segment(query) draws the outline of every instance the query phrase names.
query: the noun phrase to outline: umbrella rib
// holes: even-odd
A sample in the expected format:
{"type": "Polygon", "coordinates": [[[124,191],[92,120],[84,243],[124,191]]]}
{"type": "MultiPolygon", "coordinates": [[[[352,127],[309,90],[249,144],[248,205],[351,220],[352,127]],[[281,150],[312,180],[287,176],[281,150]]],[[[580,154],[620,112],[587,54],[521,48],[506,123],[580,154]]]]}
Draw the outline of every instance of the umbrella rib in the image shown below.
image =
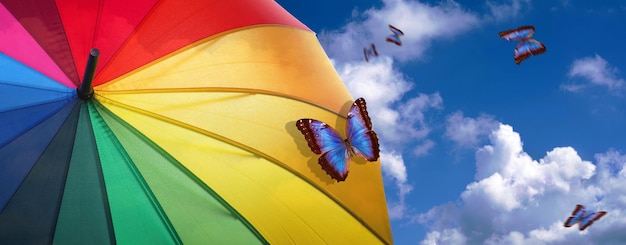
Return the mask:
{"type": "MultiPolygon", "coordinates": [[[[305,26],[305,28],[290,26],[292,25],[278,24],[258,24],[250,26],[244,26],[222,31],[194,41],[175,50],[168,53],[165,53],[160,57],[140,65],[130,71],[142,70],[146,65],[153,63],[158,63],[186,50],[193,48],[208,40],[219,38],[222,36],[235,32],[248,29],[267,26],[278,26],[288,28],[298,29],[315,33],[305,26]]],[[[162,2],[161,0],[155,3],[136,27],[127,37],[115,51],[113,54],[102,67],[101,71],[106,70],[113,60],[118,56],[120,52],[128,43],[130,38],[135,34],[137,29],[140,29],[145,24],[146,20],[162,2]]],[[[107,80],[112,81],[128,75],[126,74],[120,74],[107,80]]],[[[96,79],[100,74],[96,74],[96,79]]]]}
{"type": "Polygon", "coordinates": [[[62,92],[71,93],[71,92],[59,88],[55,88],[39,86],[34,86],[22,84],[16,84],[10,81],[8,81],[0,80],[0,84],[4,84],[6,85],[18,87],[35,89],[39,89],[47,91],[62,92]]]}
{"type": "MultiPolygon", "coordinates": [[[[76,79],[71,82],[75,85],[79,85],[80,81],[80,75],[79,75],[77,70],[76,69],[76,65],[71,49],[69,41],[66,35],[63,35],[63,39],[68,52],[63,52],[63,58],[68,59],[68,53],[69,55],[69,59],[71,62],[71,70],[73,70],[74,79],[76,79]]],[[[61,24],[62,33],[66,33],[65,26],[63,23],[63,19],[61,18],[59,8],[57,2],[54,2],[54,6],[57,10],[55,12],[61,24]]],[[[71,81],[72,79],[69,74],[66,74],[71,81]]],[[[60,66],[60,63],[56,65],[60,66]]],[[[56,60],[55,63],[57,63],[56,60]]],[[[65,73],[65,71],[62,72],[65,73]]]]}
{"type": "Polygon", "coordinates": [[[246,145],[230,139],[221,135],[211,132],[195,126],[155,113],[136,107],[113,100],[105,97],[99,94],[96,94],[96,97],[107,102],[131,111],[133,111],[153,118],[159,120],[175,125],[183,127],[202,134],[219,140],[224,142],[238,147],[245,150],[262,156],[272,160],[274,162],[278,162],[277,160],[253,148],[246,145]]]}
{"type": "MultiPolygon", "coordinates": [[[[136,107],[108,98],[101,93],[95,93],[95,97],[99,100],[107,102],[128,110],[150,117],[192,130],[193,131],[216,139],[232,145],[262,157],[291,173],[308,183],[319,191],[323,193],[345,210],[348,213],[357,220],[383,242],[387,240],[364,220],[351,210],[344,204],[330,193],[319,186],[305,176],[281,164],[279,160],[254,148],[251,147],[223,136],[183,122],[136,107]]],[[[136,92],[140,91],[144,93],[156,93],[164,91],[171,92],[171,89],[149,89],[147,90],[131,90],[136,92]]],[[[239,92],[241,91],[232,91],[231,88],[211,88],[210,91],[239,92]]],[[[179,89],[186,91],[195,92],[199,89],[179,89]]],[[[269,94],[273,95],[278,93],[268,91],[264,94],[269,94]]],[[[312,103],[297,98],[293,98],[313,105],[312,103]]],[[[331,110],[315,105],[316,106],[332,112],[331,110]]],[[[128,93],[128,91],[116,91],[122,93],[128,93]]],[[[207,91],[206,89],[202,89],[203,91],[207,91]]],[[[266,90],[258,90],[262,92],[266,90]]]]}
{"type": "Polygon", "coordinates": [[[346,116],[331,109],[317,104],[307,99],[283,93],[268,90],[249,88],[223,87],[204,87],[202,88],[167,88],[145,89],[122,90],[108,91],[98,91],[98,93],[102,95],[107,94],[136,94],[159,93],[191,93],[214,92],[225,92],[240,93],[261,94],[275,96],[298,101],[324,110],[333,113],[344,119],[348,118],[346,116]]]}
{"type": "MultiPolygon", "coordinates": [[[[39,120],[35,121],[32,122],[32,125],[22,132],[20,132],[13,137],[8,140],[7,141],[4,145],[0,145],[0,149],[14,141],[22,135],[28,131],[32,129],[43,122],[48,118],[63,109],[64,108],[59,108],[47,114],[47,115],[43,117],[39,120]]],[[[3,111],[0,112],[1,113],[13,111],[26,108],[31,107],[38,105],[50,104],[56,102],[54,101],[48,101],[50,102],[42,103],[43,104],[30,105],[12,109],[11,110],[3,111]]],[[[2,211],[1,209],[0,212],[2,211]]]]}
{"type": "Polygon", "coordinates": [[[96,45],[96,37],[99,31],[100,26],[100,22],[102,14],[104,3],[104,1],[99,1],[98,5],[98,9],[96,19],[95,27],[92,35],[91,46],[92,48],[96,48],[93,46],[96,45]]]}
{"type": "Polygon", "coordinates": [[[11,111],[15,111],[23,109],[40,105],[52,104],[53,103],[62,101],[67,99],[69,97],[64,97],[60,98],[41,101],[38,101],[34,103],[24,104],[8,109],[9,110],[0,111],[0,113],[10,112],[11,111]]]}
{"type": "MultiPolygon", "coordinates": [[[[155,11],[156,7],[162,3],[162,1],[158,0],[143,17],[135,27],[132,31],[132,32],[128,34],[126,38],[118,47],[115,51],[109,58],[101,67],[100,71],[103,71],[107,69],[111,62],[112,61],[116,59],[121,49],[126,46],[129,41],[129,40],[137,31],[139,29],[143,26],[147,18],[155,11]]],[[[101,73],[97,73],[94,77],[95,81],[101,73]]],[[[96,31],[95,33],[94,31],[94,41],[95,39],[96,31]]],[[[99,18],[98,16],[98,20],[99,22],[99,18]]]]}

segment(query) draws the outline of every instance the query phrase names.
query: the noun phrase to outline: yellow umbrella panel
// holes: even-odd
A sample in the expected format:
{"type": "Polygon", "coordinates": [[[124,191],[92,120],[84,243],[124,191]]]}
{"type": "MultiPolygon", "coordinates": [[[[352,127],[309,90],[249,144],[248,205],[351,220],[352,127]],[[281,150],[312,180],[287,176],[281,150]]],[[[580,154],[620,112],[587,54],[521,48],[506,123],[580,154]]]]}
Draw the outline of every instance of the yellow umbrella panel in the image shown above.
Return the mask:
{"type": "MultiPolygon", "coordinates": [[[[361,244],[392,243],[379,161],[367,164],[363,159],[352,159],[350,177],[344,182],[338,183],[330,178],[317,163],[318,156],[310,151],[305,140],[295,126],[295,120],[302,118],[313,118],[326,122],[341,133],[345,131],[345,115],[352,102],[352,98],[335,71],[312,31],[276,25],[260,25],[233,30],[201,40],[112,81],[95,88],[96,108],[101,114],[112,113],[159,146],[191,173],[213,190],[230,206],[244,217],[270,244],[300,243],[361,244]]],[[[114,123],[114,119],[105,117],[107,124],[114,123]]],[[[131,144],[121,139],[120,144],[131,144]]]]}

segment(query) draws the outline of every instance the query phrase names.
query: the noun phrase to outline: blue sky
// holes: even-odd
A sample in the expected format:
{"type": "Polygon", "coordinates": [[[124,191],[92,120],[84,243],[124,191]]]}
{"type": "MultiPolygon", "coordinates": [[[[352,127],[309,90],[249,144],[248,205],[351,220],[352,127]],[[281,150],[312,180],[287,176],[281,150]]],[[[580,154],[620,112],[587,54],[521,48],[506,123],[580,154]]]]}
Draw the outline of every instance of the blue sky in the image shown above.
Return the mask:
{"type": "Polygon", "coordinates": [[[314,31],[354,97],[364,97],[383,146],[381,158],[394,240],[396,244],[614,244],[626,238],[626,126],[626,3],[618,1],[547,0],[439,1],[390,0],[298,1],[279,0],[280,4],[314,31]],[[547,53],[527,59],[518,66],[512,61],[515,43],[499,39],[498,32],[531,24],[537,28],[533,37],[545,44],[547,53]],[[609,213],[584,232],[561,226],[578,202],[594,210],[605,210],[609,213]],[[390,32],[386,24],[391,24],[403,30],[403,46],[399,47],[383,41],[390,32]],[[373,42],[381,55],[368,63],[363,60],[362,48],[373,42]]]}

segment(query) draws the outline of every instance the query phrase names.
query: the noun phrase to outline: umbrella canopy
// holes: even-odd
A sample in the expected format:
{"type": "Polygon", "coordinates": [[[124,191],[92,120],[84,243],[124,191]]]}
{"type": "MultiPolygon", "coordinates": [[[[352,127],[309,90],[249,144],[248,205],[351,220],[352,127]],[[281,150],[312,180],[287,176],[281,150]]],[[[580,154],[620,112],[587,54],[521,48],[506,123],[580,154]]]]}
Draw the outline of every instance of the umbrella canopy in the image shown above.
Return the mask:
{"type": "Polygon", "coordinates": [[[299,118],[317,118],[344,132],[345,115],[353,101],[313,33],[272,0],[143,0],[139,1],[117,0],[0,0],[0,241],[11,244],[28,243],[88,244],[92,243],[149,244],[211,244],[298,243],[371,244],[392,242],[379,163],[367,163],[361,159],[353,159],[349,179],[338,184],[324,173],[294,123],[299,118]]]}

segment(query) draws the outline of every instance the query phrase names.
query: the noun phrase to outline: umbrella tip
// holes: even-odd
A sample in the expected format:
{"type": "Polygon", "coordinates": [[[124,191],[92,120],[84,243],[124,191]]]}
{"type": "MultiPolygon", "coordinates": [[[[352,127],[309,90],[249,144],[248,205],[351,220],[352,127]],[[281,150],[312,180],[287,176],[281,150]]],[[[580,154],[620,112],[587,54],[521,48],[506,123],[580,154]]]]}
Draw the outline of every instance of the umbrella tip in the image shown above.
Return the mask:
{"type": "Polygon", "coordinates": [[[78,97],[84,100],[88,100],[92,98],[94,93],[92,84],[98,60],[98,57],[100,53],[97,48],[92,48],[89,53],[89,55],[85,71],[81,85],[76,89],[78,97]]]}
{"type": "Polygon", "coordinates": [[[93,57],[98,56],[99,56],[99,52],[100,53],[98,49],[96,48],[92,48],[90,51],[90,56],[95,56],[93,57]]]}

